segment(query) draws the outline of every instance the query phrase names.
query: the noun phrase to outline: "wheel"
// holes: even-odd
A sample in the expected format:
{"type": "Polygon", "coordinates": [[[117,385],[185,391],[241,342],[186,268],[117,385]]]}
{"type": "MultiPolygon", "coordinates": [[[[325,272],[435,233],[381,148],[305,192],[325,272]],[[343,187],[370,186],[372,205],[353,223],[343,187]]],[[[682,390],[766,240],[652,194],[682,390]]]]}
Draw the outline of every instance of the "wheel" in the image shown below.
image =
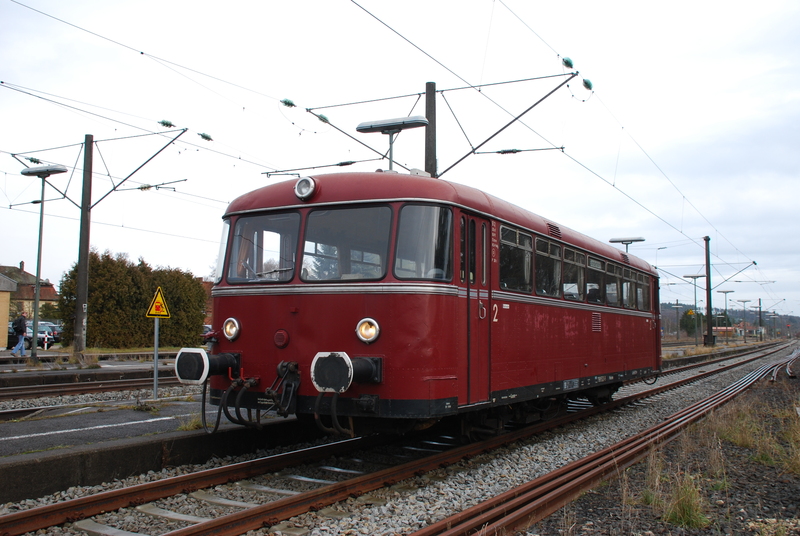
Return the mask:
{"type": "Polygon", "coordinates": [[[29,350],[31,349],[32,345],[32,343],[30,339],[26,339],[25,342],[25,348],[29,350]]]}
{"type": "Polygon", "coordinates": [[[604,395],[587,395],[588,401],[595,407],[604,405],[610,403],[612,400],[612,395],[608,394],[604,395]]]}

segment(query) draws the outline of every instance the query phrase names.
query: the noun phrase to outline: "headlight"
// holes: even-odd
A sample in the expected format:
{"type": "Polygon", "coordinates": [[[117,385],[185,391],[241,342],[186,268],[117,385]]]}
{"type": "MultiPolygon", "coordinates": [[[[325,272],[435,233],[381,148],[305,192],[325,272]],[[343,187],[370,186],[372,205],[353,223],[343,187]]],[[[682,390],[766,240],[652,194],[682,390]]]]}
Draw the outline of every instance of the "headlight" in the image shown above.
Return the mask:
{"type": "Polygon", "coordinates": [[[377,322],[371,318],[365,318],[358,323],[356,329],[356,334],[360,340],[368,344],[374,342],[378,337],[380,333],[380,328],[377,322]]]}
{"type": "Polygon", "coordinates": [[[223,323],[222,330],[224,335],[229,341],[233,341],[239,336],[240,330],[240,325],[237,319],[233,318],[229,318],[223,323]]]}
{"type": "Polygon", "coordinates": [[[315,192],[316,186],[314,179],[310,177],[303,177],[297,181],[294,187],[295,194],[299,199],[304,201],[309,199],[315,192]]]}

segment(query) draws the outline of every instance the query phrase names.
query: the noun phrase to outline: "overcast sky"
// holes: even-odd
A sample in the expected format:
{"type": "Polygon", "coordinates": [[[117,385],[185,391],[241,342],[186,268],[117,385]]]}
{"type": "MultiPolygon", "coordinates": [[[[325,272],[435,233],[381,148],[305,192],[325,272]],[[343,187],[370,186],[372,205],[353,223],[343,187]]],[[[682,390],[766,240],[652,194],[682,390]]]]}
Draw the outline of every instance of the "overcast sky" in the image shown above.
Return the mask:
{"type": "MultiPolygon", "coordinates": [[[[23,166],[12,154],[67,166],[71,171],[50,179],[63,193],[47,187],[43,239],[42,277],[57,282],[77,260],[84,135],[95,136],[91,247],[207,277],[216,261],[221,221],[227,202],[259,186],[291,178],[266,172],[316,167],[314,173],[341,170],[321,167],[344,161],[358,161],[348,171],[386,169],[387,136],[355,133],[359,122],[423,114],[425,82],[436,82],[438,119],[438,165],[441,173],[565,80],[564,56],[571,58],[579,76],[544,101],[474,154],[446,172],[442,179],[474,186],[599,240],[639,235],[647,241],[630,245],[631,252],[661,269],[663,301],[693,303],[695,290],[681,276],[704,273],[704,236],[711,237],[713,305],[725,307],[721,290],[731,290],[728,308],[757,305],[784,314],[800,314],[800,239],[798,233],[800,110],[800,4],[788,0],[750,3],[610,1],[536,2],[518,0],[294,1],[114,1],[0,0],[0,218],[4,235],[0,265],[24,265],[35,274],[38,239],[40,180],[20,176],[23,166]],[[166,145],[164,150],[106,198],[101,198],[166,145]],[[306,111],[308,107],[330,119],[327,126],[306,111]],[[511,156],[493,153],[503,149],[524,150],[511,156]],[[463,87],[513,81],[476,90],[463,87]],[[582,87],[582,78],[592,80],[593,92],[582,87]],[[188,129],[174,144],[175,128],[188,129]],[[289,98],[297,107],[287,108],[280,100],[289,98]]],[[[402,132],[395,144],[395,161],[408,168],[424,168],[423,131],[402,132]]],[[[704,279],[699,279],[698,301],[705,308],[704,279]]]]}

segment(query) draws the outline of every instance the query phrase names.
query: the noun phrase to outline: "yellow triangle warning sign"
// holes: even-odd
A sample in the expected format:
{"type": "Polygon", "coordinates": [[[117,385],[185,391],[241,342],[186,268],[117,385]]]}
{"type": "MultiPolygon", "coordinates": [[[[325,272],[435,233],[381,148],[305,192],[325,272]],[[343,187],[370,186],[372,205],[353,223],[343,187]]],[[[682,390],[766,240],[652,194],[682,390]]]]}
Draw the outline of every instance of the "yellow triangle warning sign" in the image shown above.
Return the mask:
{"type": "Polygon", "coordinates": [[[165,300],[163,294],[161,287],[158,288],[147,312],[146,317],[151,318],[170,318],[170,314],[165,300]]]}

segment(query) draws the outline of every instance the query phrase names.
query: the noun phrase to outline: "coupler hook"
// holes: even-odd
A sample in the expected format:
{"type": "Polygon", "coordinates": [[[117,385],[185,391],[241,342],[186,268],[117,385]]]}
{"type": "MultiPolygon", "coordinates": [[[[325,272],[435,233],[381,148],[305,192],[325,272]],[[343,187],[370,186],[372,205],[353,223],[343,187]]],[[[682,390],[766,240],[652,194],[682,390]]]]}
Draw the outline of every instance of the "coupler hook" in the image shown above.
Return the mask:
{"type": "Polygon", "coordinates": [[[264,391],[265,395],[272,401],[275,406],[278,415],[285,417],[295,412],[296,402],[296,395],[300,380],[297,362],[289,362],[281,361],[277,367],[277,376],[270,387],[264,391]]]}

